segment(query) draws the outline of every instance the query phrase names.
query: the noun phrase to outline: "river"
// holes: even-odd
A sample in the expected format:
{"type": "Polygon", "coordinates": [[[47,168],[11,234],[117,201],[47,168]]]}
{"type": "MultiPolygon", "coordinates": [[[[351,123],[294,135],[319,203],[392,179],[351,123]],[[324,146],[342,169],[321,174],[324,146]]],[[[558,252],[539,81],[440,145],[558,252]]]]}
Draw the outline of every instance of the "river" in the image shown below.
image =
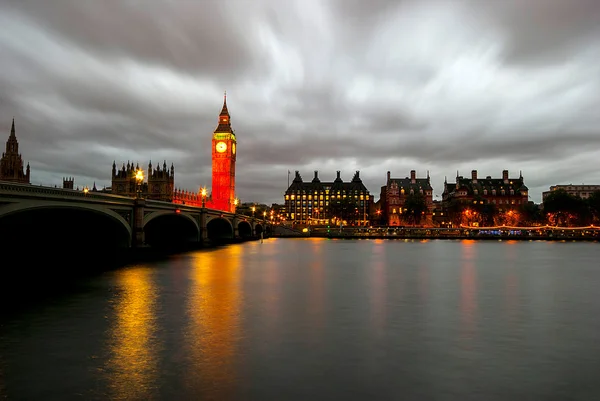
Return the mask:
{"type": "Polygon", "coordinates": [[[2,316],[0,323],[0,400],[255,400],[585,400],[600,399],[600,244],[579,242],[432,240],[337,240],[307,239],[271,239],[176,255],[160,261],[129,266],[82,278],[72,285],[2,316]]]}

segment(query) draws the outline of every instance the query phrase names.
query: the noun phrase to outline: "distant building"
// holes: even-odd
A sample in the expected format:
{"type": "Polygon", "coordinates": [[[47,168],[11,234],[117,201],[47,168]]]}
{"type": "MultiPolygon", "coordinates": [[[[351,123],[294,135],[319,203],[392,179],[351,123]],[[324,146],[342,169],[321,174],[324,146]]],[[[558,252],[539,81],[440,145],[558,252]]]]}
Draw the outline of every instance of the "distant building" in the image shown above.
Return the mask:
{"type": "Polygon", "coordinates": [[[517,207],[528,203],[528,187],[524,184],[524,180],[521,173],[518,178],[509,178],[509,170],[503,170],[502,174],[502,178],[492,178],[490,175],[482,179],[478,178],[478,174],[477,170],[472,170],[471,177],[466,178],[457,174],[456,183],[449,183],[445,179],[442,201],[445,203],[455,200],[467,204],[471,204],[474,202],[496,205],[499,211],[506,209],[513,209],[517,207]]]}
{"type": "Polygon", "coordinates": [[[15,132],[15,123],[13,118],[10,135],[6,143],[6,148],[0,160],[0,180],[21,183],[30,183],[30,167],[28,162],[25,172],[24,170],[23,160],[21,154],[19,154],[19,146],[15,132]]]}
{"type": "Polygon", "coordinates": [[[391,226],[396,226],[415,225],[428,226],[432,225],[433,200],[432,197],[433,190],[430,181],[429,172],[425,178],[416,178],[416,170],[410,170],[410,177],[400,178],[392,178],[389,170],[387,173],[386,185],[381,187],[380,198],[376,213],[380,215],[379,219],[380,224],[391,226]],[[425,204],[420,216],[415,217],[408,208],[408,202],[411,198],[418,199],[425,204]]]}
{"type": "Polygon", "coordinates": [[[318,176],[318,171],[315,171],[313,180],[305,183],[297,170],[294,179],[285,193],[285,219],[294,224],[313,224],[322,225],[327,224],[368,225],[371,218],[371,206],[374,198],[369,192],[360,178],[359,171],[357,171],[350,182],[343,182],[340,171],[337,171],[337,178],[332,182],[321,182],[318,176]]]}
{"type": "Polygon", "coordinates": [[[63,177],[63,189],[74,189],[74,178],[72,177],[63,177]]]}
{"type": "Polygon", "coordinates": [[[457,174],[456,183],[449,183],[445,179],[442,197],[442,212],[448,216],[452,223],[472,226],[481,225],[488,226],[501,224],[514,225],[521,219],[517,210],[528,204],[529,195],[522,174],[517,178],[510,178],[508,170],[502,170],[502,178],[493,178],[489,176],[478,178],[477,170],[473,170],[469,179],[457,174]]]}
{"type": "Polygon", "coordinates": [[[111,189],[111,193],[131,197],[136,197],[139,191],[141,196],[147,199],[158,200],[172,203],[174,195],[174,168],[173,164],[168,168],[165,160],[161,169],[159,164],[154,170],[151,161],[148,166],[147,174],[143,179],[147,182],[142,182],[139,186],[136,177],[137,172],[141,170],[139,166],[132,163],[123,164],[122,169],[117,169],[116,163],[113,162],[112,170],[111,189]]]}
{"type": "Polygon", "coordinates": [[[574,185],[570,184],[568,185],[559,185],[551,186],[549,191],[544,191],[542,194],[542,201],[545,200],[548,195],[557,190],[562,190],[566,191],[570,195],[586,199],[596,191],[600,191],[600,185],[583,185],[585,184],[578,185],[574,185]]]}

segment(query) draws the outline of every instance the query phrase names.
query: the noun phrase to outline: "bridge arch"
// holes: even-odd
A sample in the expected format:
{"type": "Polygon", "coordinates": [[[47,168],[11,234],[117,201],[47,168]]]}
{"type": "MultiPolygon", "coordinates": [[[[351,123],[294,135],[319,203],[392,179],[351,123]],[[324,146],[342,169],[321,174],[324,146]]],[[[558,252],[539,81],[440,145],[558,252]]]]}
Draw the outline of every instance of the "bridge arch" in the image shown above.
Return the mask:
{"type": "Polygon", "coordinates": [[[209,239],[213,241],[220,242],[233,239],[234,235],[233,227],[230,221],[224,218],[220,217],[216,217],[208,220],[207,223],[207,234],[209,239]]]}
{"type": "Polygon", "coordinates": [[[252,228],[250,223],[246,221],[239,221],[238,224],[238,233],[241,238],[247,238],[252,237],[252,228]]]}
{"type": "Polygon", "coordinates": [[[193,216],[185,213],[179,213],[172,211],[157,211],[144,216],[143,224],[143,228],[145,236],[145,243],[151,247],[162,248],[184,247],[194,243],[199,242],[200,234],[200,228],[196,220],[193,216]]]}
{"type": "Polygon", "coordinates": [[[261,236],[259,235],[264,232],[264,228],[262,224],[258,223],[256,223],[255,226],[255,232],[257,236],[261,236]]]}
{"type": "Polygon", "coordinates": [[[95,249],[105,251],[116,248],[128,248],[131,244],[132,230],[128,221],[116,212],[103,206],[54,202],[48,202],[41,204],[33,204],[25,202],[8,205],[0,208],[0,239],[6,246],[13,245],[22,249],[24,241],[29,241],[31,250],[45,248],[58,250],[62,249],[76,251],[95,249]]]}

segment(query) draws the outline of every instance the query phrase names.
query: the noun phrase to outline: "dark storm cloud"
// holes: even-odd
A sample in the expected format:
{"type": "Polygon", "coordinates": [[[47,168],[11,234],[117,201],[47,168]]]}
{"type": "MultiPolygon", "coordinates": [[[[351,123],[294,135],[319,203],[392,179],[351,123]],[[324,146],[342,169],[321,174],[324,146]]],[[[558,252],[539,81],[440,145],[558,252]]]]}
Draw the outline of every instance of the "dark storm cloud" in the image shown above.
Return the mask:
{"type": "Polygon", "coordinates": [[[509,33],[510,38],[506,53],[507,58],[511,62],[542,65],[546,63],[553,63],[562,62],[570,58],[572,51],[584,47],[597,40],[600,34],[600,3],[596,0],[574,0],[570,1],[556,0],[534,0],[530,1],[508,0],[501,2],[494,1],[484,2],[485,6],[489,7],[489,11],[509,33]]]}
{"type": "Polygon", "coordinates": [[[305,180],[312,180],[312,170],[320,170],[321,180],[333,180],[338,169],[349,180],[357,169],[370,191],[378,194],[387,170],[402,178],[415,168],[421,177],[430,171],[436,193],[441,193],[444,176],[451,178],[477,168],[483,175],[499,175],[503,169],[522,171],[537,202],[546,187],[563,182],[600,182],[596,161],[600,154],[600,39],[600,3],[593,0],[465,1],[323,0],[247,1],[26,1],[6,0],[0,3],[0,53],[2,57],[0,80],[0,131],[8,135],[12,116],[17,120],[17,134],[25,160],[31,161],[34,183],[59,184],[63,175],[74,175],[80,185],[110,185],[111,162],[160,163],[176,164],[176,186],[193,190],[210,184],[210,139],[221,107],[223,90],[227,89],[229,109],[238,138],[237,194],[245,201],[280,201],[287,184],[287,171],[300,170],[305,180]]]}
{"type": "Polygon", "coordinates": [[[179,4],[168,1],[153,1],[111,0],[99,1],[77,0],[37,1],[14,1],[9,1],[8,10],[18,13],[59,41],[72,43],[102,58],[129,58],[145,63],[165,66],[190,73],[232,80],[245,73],[255,60],[254,55],[244,41],[243,30],[227,7],[228,1],[186,1],[179,4]]]}

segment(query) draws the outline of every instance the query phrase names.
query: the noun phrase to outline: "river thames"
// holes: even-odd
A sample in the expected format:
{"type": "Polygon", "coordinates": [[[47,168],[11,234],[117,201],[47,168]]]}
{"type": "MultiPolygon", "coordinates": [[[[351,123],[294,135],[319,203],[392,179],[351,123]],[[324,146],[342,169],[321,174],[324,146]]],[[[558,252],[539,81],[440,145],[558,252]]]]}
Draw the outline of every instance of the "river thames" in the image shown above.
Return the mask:
{"type": "Polygon", "coordinates": [[[166,260],[124,267],[88,277],[0,319],[0,400],[460,400],[600,400],[600,244],[578,242],[437,240],[423,241],[383,240],[271,239],[171,256],[166,260]]]}

